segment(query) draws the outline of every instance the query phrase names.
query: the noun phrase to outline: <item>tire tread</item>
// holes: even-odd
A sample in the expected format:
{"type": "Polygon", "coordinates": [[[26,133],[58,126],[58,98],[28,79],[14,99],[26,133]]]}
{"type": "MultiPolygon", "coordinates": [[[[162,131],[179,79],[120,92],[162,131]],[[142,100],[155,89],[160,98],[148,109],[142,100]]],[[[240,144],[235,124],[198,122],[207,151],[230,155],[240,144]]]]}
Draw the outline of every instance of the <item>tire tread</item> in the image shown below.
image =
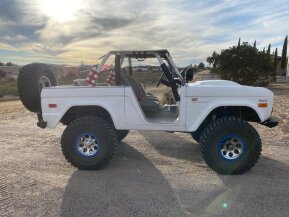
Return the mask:
{"type": "Polygon", "coordinates": [[[206,163],[214,170],[218,173],[221,174],[241,174],[246,172],[250,170],[257,162],[259,160],[262,149],[262,144],[261,139],[259,135],[255,129],[250,124],[243,120],[239,118],[235,117],[223,117],[212,122],[204,129],[200,138],[200,150],[203,158],[206,163]],[[218,127],[225,124],[231,123],[232,122],[236,122],[241,125],[244,129],[246,128],[253,132],[254,132],[257,145],[254,147],[256,154],[249,158],[244,167],[231,171],[224,170],[215,165],[211,158],[208,156],[206,152],[208,151],[209,144],[206,142],[211,135],[213,130],[218,127]]]}
{"type": "Polygon", "coordinates": [[[62,136],[61,141],[61,146],[63,154],[66,159],[71,165],[80,169],[91,170],[98,170],[104,167],[113,157],[117,152],[118,144],[116,133],[115,131],[108,122],[98,117],[94,116],[85,116],[71,122],[65,130],[62,136]],[[108,147],[107,152],[102,160],[96,164],[87,166],[87,165],[84,166],[77,163],[69,153],[69,148],[71,148],[70,144],[68,144],[69,139],[72,135],[71,134],[75,130],[80,129],[86,126],[87,126],[88,123],[92,123],[103,129],[106,134],[105,138],[106,137],[110,140],[108,144],[106,144],[108,147]]]}

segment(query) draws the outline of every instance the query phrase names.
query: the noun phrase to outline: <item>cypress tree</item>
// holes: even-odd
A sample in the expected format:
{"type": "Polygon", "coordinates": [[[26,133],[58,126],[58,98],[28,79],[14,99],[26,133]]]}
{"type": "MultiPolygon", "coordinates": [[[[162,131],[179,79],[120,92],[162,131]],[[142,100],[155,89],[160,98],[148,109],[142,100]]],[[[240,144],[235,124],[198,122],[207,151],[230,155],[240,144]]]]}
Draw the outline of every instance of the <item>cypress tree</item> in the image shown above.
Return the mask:
{"type": "Polygon", "coordinates": [[[274,73],[273,77],[276,78],[277,74],[277,68],[278,62],[277,61],[278,53],[278,49],[277,47],[275,51],[274,62],[274,73]]]}
{"type": "Polygon", "coordinates": [[[255,49],[256,47],[256,39],[253,46],[255,49]]]}
{"type": "Polygon", "coordinates": [[[270,55],[271,51],[271,43],[270,43],[267,50],[267,54],[270,55]]]}
{"type": "Polygon", "coordinates": [[[239,48],[241,44],[241,38],[239,38],[238,45],[239,48]]]}
{"type": "Polygon", "coordinates": [[[285,75],[286,70],[287,58],[287,51],[288,41],[288,37],[287,35],[284,41],[282,53],[282,57],[281,64],[282,75],[285,75]]]}
{"type": "Polygon", "coordinates": [[[277,69],[277,62],[278,52],[278,48],[277,47],[275,51],[274,64],[274,68],[276,72],[277,69]]]}

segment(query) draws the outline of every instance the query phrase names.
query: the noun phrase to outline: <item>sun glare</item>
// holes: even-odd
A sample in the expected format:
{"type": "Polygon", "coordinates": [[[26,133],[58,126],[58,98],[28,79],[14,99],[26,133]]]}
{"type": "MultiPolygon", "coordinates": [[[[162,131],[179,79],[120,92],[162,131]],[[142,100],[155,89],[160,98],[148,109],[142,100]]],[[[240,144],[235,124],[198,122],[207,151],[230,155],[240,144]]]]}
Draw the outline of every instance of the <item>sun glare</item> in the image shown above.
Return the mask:
{"type": "Polygon", "coordinates": [[[81,9],[83,5],[83,1],[81,0],[39,0],[40,4],[41,10],[46,16],[59,22],[65,22],[73,20],[76,18],[76,12],[80,10],[81,9]]]}

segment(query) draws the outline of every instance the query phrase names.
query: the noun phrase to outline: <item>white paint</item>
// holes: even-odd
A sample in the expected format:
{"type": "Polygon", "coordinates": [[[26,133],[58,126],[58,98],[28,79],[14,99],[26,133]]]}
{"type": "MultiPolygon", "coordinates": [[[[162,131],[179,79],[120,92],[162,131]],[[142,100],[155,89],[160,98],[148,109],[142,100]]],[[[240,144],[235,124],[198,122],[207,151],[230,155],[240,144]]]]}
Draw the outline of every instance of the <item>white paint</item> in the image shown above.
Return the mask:
{"type": "MultiPolygon", "coordinates": [[[[212,80],[208,81],[198,81],[194,83],[185,84],[179,88],[179,92],[181,100],[177,104],[179,112],[179,118],[162,117],[162,118],[147,119],[131,87],[127,86],[123,86],[73,87],[61,87],[43,88],[41,95],[41,100],[43,120],[47,122],[47,127],[52,128],[56,127],[69,108],[76,106],[99,106],[107,110],[111,116],[116,129],[139,130],[179,131],[184,131],[191,132],[196,131],[205,118],[216,108],[223,106],[245,106],[254,109],[258,115],[261,121],[267,120],[271,115],[273,103],[273,93],[269,90],[265,88],[244,86],[231,81],[217,80],[212,80]],[[267,100],[268,104],[268,108],[259,108],[258,104],[260,100],[267,100]],[[57,108],[49,108],[48,104],[57,104],[57,108]]],[[[105,55],[97,69],[99,72],[110,56],[110,55],[118,53],[111,51],[105,55]]],[[[162,58],[156,53],[159,64],[163,63],[162,58]]],[[[169,58],[171,65],[175,65],[170,57],[169,58]]]]}

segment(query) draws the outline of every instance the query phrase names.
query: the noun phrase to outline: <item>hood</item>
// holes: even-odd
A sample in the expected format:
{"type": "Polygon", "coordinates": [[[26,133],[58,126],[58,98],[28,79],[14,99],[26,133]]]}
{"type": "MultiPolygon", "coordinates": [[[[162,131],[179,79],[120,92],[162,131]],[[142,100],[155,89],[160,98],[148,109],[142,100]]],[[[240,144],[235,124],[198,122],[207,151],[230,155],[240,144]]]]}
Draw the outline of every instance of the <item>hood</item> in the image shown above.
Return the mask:
{"type": "Polygon", "coordinates": [[[205,80],[203,81],[198,81],[194,83],[189,84],[189,86],[198,86],[196,85],[202,86],[206,86],[204,85],[209,86],[241,86],[241,85],[235,82],[226,80],[205,80]]]}
{"type": "Polygon", "coordinates": [[[262,87],[254,87],[242,85],[232,81],[222,80],[206,80],[204,81],[199,81],[192,83],[187,84],[187,95],[190,96],[201,96],[208,97],[210,96],[215,97],[213,96],[220,97],[248,97],[246,96],[253,97],[268,97],[272,99],[273,95],[272,91],[262,87]]]}

